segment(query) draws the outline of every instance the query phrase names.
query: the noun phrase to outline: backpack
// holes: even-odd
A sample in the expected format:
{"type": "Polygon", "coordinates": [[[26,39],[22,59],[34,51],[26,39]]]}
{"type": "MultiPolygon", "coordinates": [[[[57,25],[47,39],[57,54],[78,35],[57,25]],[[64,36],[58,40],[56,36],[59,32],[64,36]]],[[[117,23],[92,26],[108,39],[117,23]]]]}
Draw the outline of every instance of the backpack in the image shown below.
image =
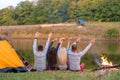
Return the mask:
{"type": "Polygon", "coordinates": [[[59,64],[62,64],[60,65],[66,64],[67,60],[67,52],[65,47],[61,47],[60,50],[57,55],[58,57],[59,64]]]}

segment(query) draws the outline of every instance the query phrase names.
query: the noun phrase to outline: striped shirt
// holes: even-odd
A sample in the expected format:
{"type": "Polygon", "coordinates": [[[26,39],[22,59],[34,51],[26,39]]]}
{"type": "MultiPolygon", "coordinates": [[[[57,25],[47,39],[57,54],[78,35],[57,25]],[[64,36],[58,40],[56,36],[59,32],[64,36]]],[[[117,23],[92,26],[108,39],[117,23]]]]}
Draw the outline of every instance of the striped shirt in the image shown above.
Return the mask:
{"type": "MultiPolygon", "coordinates": [[[[70,70],[80,70],[80,61],[82,56],[85,55],[86,52],[88,51],[92,44],[90,42],[87,47],[82,51],[78,52],[73,52],[71,51],[71,46],[69,47],[68,45],[67,48],[67,52],[69,60],[70,68],[70,70]]],[[[75,41],[74,44],[76,44],[75,41]]]]}
{"type": "Polygon", "coordinates": [[[34,60],[34,68],[37,70],[45,70],[46,68],[46,56],[49,44],[49,39],[46,43],[46,45],[43,51],[39,52],[41,51],[38,52],[37,49],[37,39],[34,39],[33,46],[34,60]]]}

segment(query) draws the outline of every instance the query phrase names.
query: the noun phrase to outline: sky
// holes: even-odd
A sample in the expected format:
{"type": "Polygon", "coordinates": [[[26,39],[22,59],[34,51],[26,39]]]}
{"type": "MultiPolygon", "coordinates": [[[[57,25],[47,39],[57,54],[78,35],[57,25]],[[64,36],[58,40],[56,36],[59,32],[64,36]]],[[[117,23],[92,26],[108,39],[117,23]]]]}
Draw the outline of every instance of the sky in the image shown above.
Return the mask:
{"type": "MultiPolygon", "coordinates": [[[[15,5],[16,7],[18,3],[22,1],[26,1],[24,0],[0,0],[0,9],[2,9],[11,5],[15,7],[15,5]]],[[[31,1],[33,0],[28,0],[31,1]]]]}

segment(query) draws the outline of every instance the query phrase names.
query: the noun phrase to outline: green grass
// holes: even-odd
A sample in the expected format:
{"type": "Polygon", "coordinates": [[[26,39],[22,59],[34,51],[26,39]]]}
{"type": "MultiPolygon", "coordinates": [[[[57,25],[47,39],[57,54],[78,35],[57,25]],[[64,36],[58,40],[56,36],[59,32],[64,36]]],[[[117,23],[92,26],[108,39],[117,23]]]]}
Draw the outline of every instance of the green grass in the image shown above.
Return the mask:
{"type": "MultiPolygon", "coordinates": [[[[47,72],[35,72],[17,73],[0,73],[0,80],[120,80],[120,71],[109,71],[105,72],[105,71],[92,72],[87,68],[92,69],[99,67],[95,64],[91,56],[91,55],[86,54],[81,60],[81,64],[83,61],[86,65],[86,70],[82,73],[66,71],[47,72]]],[[[62,27],[44,28],[25,28],[19,29],[21,28],[11,29],[7,30],[7,29],[1,31],[0,35],[10,37],[33,37],[36,31],[40,32],[43,34],[39,37],[42,38],[46,38],[48,33],[51,32],[53,32],[54,36],[52,37],[58,37],[56,38],[63,37],[70,37],[77,38],[75,37],[88,38],[103,38],[103,36],[106,30],[110,28],[117,28],[119,31],[120,33],[120,22],[92,22],[90,23],[86,23],[84,28],[80,29],[79,29],[75,26],[66,27],[62,27]]],[[[33,52],[25,49],[27,48],[25,47],[29,48],[28,47],[32,48],[31,44],[33,43],[28,43],[24,40],[25,43],[27,43],[27,47],[26,44],[23,43],[23,41],[20,41],[19,45],[22,44],[21,48],[22,47],[23,48],[22,50],[18,50],[25,59],[32,65],[33,65],[33,52]]],[[[107,48],[110,52],[109,53],[111,54],[106,55],[110,61],[111,60],[114,63],[119,63],[119,59],[120,55],[119,54],[117,55],[114,53],[114,54],[112,53],[116,51],[117,47],[114,48],[109,45],[103,45],[101,49],[107,48]]],[[[43,44],[45,42],[39,42],[43,44]]],[[[16,47],[18,44],[14,47],[16,48],[16,47]]],[[[119,44],[118,47],[119,49],[119,44]]],[[[19,25],[18,27],[20,27],[19,25]]]]}
{"type": "Polygon", "coordinates": [[[85,71],[81,73],[77,72],[63,71],[47,72],[43,71],[45,72],[34,72],[18,73],[1,73],[0,76],[0,80],[120,80],[119,74],[120,76],[120,72],[119,70],[117,71],[100,71],[92,72],[89,70],[85,70],[85,71]]]}

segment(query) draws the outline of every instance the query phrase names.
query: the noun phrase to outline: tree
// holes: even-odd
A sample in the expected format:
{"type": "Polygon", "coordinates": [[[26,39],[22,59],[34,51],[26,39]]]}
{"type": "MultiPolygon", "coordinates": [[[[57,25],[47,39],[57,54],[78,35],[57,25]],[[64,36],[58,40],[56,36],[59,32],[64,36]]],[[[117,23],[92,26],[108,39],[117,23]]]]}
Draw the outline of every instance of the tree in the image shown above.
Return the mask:
{"type": "Polygon", "coordinates": [[[34,9],[32,14],[33,22],[37,24],[43,23],[47,22],[47,16],[48,12],[47,14],[48,8],[48,7],[50,3],[51,0],[38,0],[37,4],[34,9]]]}
{"type": "Polygon", "coordinates": [[[30,24],[34,24],[51,23],[52,23],[68,22],[69,21],[74,22],[78,20],[79,19],[83,19],[87,21],[87,20],[92,21],[111,21],[120,21],[120,9],[119,11],[120,5],[120,0],[71,0],[73,1],[67,0],[38,0],[36,4],[27,0],[19,3],[18,4],[15,8],[15,9],[11,7],[0,10],[0,25],[12,25],[19,24],[17,25],[30,24]]]}
{"type": "Polygon", "coordinates": [[[23,3],[23,1],[18,4],[15,8],[13,15],[12,15],[15,20],[17,20],[18,24],[22,25],[23,24],[32,24],[32,20],[31,15],[32,12],[34,7],[33,3],[32,3],[27,0],[25,1],[23,3]]]}
{"type": "Polygon", "coordinates": [[[0,11],[0,25],[16,25],[18,23],[12,18],[11,14],[12,16],[13,8],[8,8],[10,7],[6,8],[5,8],[0,11]]]}

